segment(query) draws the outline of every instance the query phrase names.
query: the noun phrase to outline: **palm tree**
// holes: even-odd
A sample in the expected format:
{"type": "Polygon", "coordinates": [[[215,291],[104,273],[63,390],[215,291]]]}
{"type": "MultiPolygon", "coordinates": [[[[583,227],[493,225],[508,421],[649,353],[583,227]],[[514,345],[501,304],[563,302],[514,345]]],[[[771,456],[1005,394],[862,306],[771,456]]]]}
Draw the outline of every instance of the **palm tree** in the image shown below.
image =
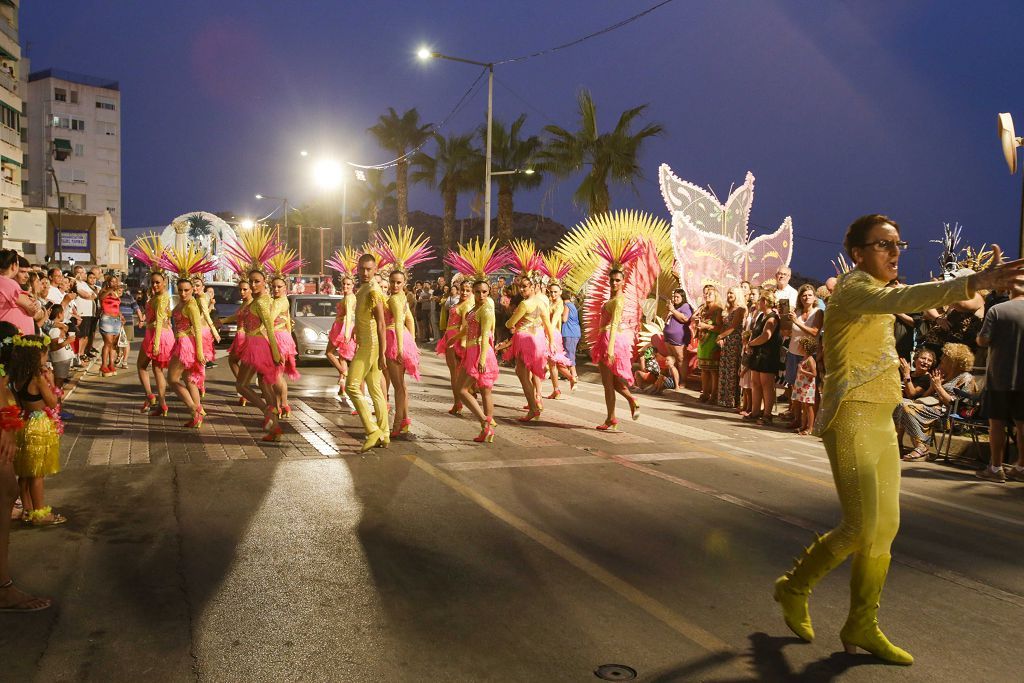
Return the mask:
{"type": "Polygon", "coordinates": [[[380,116],[378,122],[367,130],[375,137],[382,148],[395,154],[399,159],[396,165],[396,185],[399,221],[402,226],[408,223],[408,174],[410,159],[404,156],[410,151],[417,148],[425,142],[431,134],[432,124],[420,124],[420,115],[414,107],[399,117],[394,108],[389,107],[387,113],[380,116]]]}
{"type": "MultiPolygon", "coordinates": [[[[522,131],[527,115],[522,113],[507,129],[501,121],[496,120],[492,121],[492,164],[498,170],[514,170],[521,171],[529,169],[532,173],[519,172],[495,177],[498,187],[498,223],[497,238],[500,244],[510,242],[513,237],[513,196],[515,191],[521,188],[534,188],[542,183],[542,174],[533,169],[533,161],[543,147],[541,139],[537,136],[522,137],[522,131]]],[[[478,133],[483,141],[486,141],[486,124],[480,128],[478,133]]]]}
{"type": "Polygon", "coordinates": [[[574,203],[587,207],[590,214],[602,213],[610,209],[609,181],[628,184],[636,191],[635,180],[644,177],[638,160],[640,147],[646,139],[661,134],[664,128],[658,123],[649,123],[633,134],[630,127],[648,106],[644,104],[622,112],[614,129],[607,133],[599,133],[595,105],[589,91],[582,89],[578,95],[579,130],[572,132],[554,124],[544,127],[551,137],[541,155],[545,168],[562,178],[586,168],[588,173],[573,195],[574,203]]]}
{"type": "Polygon", "coordinates": [[[396,182],[385,183],[383,179],[383,171],[379,169],[365,169],[366,180],[359,185],[360,191],[360,214],[369,222],[367,234],[367,241],[372,241],[379,227],[380,214],[383,209],[392,208],[396,205],[396,182]]]}
{"type": "Polygon", "coordinates": [[[473,145],[473,134],[461,135],[452,135],[447,138],[435,133],[436,153],[433,157],[421,151],[414,156],[413,163],[415,167],[412,176],[413,182],[425,182],[429,187],[439,189],[443,199],[443,222],[442,245],[445,251],[452,250],[456,217],[457,199],[460,192],[477,189],[482,185],[484,157],[480,150],[473,145]]]}

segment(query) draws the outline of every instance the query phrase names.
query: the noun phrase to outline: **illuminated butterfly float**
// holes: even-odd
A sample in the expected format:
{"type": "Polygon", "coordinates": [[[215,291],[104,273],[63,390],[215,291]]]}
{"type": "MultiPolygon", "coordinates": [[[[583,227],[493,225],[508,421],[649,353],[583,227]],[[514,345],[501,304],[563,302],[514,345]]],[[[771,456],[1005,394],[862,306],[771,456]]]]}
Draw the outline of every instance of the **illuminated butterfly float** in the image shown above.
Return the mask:
{"type": "Polygon", "coordinates": [[[793,220],[787,216],[775,232],[752,239],[748,225],[754,187],[754,175],[748,171],[743,184],[734,190],[723,205],[714,194],[692,183],[678,178],[667,164],[659,166],[659,178],[662,194],[672,218],[671,239],[675,260],[676,273],[689,301],[700,301],[703,287],[711,283],[722,293],[746,280],[757,286],[773,278],[778,268],[789,265],[792,255],[793,220]]]}

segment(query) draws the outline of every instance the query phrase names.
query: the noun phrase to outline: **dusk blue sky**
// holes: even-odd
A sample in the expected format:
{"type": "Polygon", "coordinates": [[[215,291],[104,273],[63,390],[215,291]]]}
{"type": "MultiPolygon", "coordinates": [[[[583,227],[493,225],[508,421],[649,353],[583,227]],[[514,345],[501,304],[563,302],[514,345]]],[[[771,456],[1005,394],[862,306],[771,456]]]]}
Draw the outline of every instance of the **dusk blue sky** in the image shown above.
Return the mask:
{"type": "MultiPolygon", "coordinates": [[[[663,123],[667,134],[649,143],[642,156],[647,178],[636,195],[624,187],[613,191],[613,208],[640,208],[668,217],[657,187],[657,166],[667,161],[679,176],[713,188],[722,197],[751,170],[757,176],[751,223],[773,231],[786,215],[793,215],[796,236],[793,268],[810,275],[828,276],[846,225],[863,212],[886,212],[900,222],[913,249],[904,256],[904,272],[919,279],[935,267],[942,222],[959,220],[971,242],[996,241],[1016,252],[1021,179],[1007,174],[996,135],[996,112],[1011,111],[1024,129],[1024,62],[1020,39],[1024,2],[703,1],[677,0],[631,25],[571,49],[496,69],[495,115],[509,121],[525,111],[532,132],[549,123],[574,126],[576,91],[583,86],[593,91],[602,128],[611,128],[623,109],[649,102],[648,119],[663,123]]],[[[289,196],[296,204],[316,196],[299,148],[364,163],[388,160],[365,131],[387,107],[419,109],[425,121],[440,121],[476,77],[476,67],[447,62],[418,63],[413,52],[423,43],[445,53],[487,61],[528,53],[584,35],[654,4],[654,0],[613,0],[406,2],[187,0],[173,3],[84,0],[25,1],[20,12],[22,41],[29,43],[32,70],[58,68],[117,79],[122,91],[124,225],[163,225],[182,212],[199,209],[253,215],[273,208],[252,198],[255,192],[289,196]]],[[[568,180],[516,197],[516,210],[544,213],[570,226],[583,216],[570,200],[577,181],[568,180]]],[[[483,122],[486,92],[482,89],[443,132],[466,132],[483,122]]],[[[423,187],[412,192],[410,208],[440,213],[440,198],[423,187]]],[[[469,196],[461,198],[459,216],[468,214],[469,196]]]]}

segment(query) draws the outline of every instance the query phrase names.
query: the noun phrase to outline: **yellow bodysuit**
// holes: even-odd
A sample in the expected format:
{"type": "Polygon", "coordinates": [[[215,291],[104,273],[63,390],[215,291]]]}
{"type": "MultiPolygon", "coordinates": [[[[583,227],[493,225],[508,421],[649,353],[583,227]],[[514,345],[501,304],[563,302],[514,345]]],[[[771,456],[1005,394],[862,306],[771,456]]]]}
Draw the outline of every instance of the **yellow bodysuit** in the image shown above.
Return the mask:
{"type": "Polygon", "coordinates": [[[824,542],[835,556],[843,557],[857,550],[871,556],[888,554],[899,525],[899,453],[892,413],[902,396],[893,328],[893,314],[915,312],[970,298],[967,278],[895,288],[856,268],[841,278],[825,310],[823,339],[825,375],[821,405],[815,428],[824,441],[843,511],[843,522],[824,537],[824,542]]]}
{"type": "Polygon", "coordinates": [[[382,373],[379,364],[381,345],[384,341],[378,338],[377,322],[374,313],[378,306],[383,306],[386,298],[375,280],[360,286],[355,296],[355,337],[357,349],[349,367],[345,390],[356,409],[368,437],[381,432],[379,441],[387,443],[389,432],[387,406],[382,387],[382,373]],[[372,417],[363,396],[361,387],[365,380],[374,408],[374,413],[372,417]]]}

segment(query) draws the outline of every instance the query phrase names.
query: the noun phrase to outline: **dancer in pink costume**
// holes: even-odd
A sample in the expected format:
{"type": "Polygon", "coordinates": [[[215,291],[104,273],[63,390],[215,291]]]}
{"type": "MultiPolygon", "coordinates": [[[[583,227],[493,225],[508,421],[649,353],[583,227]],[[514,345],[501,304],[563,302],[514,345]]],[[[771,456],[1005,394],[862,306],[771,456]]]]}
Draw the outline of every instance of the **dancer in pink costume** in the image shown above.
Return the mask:
{"type": "Polygon", "coordinates": [[[391,437],[396,438],[409,433],[411,424],[406,376],[410,376],[416,381],[420,381],[419,362],[419,352],[415,340],[414,318],[409,308],[406,290],[407,274],[410,268],[433,258],[433,249],[428,246],[428,238],[415,235],[411,228],[401,227],[397,229],[388,228],[383,231],[377,244],[379,267],[390,268],[388,297],[384,308],[385,330],[385,354],[388,378],[393,389],[395,410],[391,437]]]}
{"type": "Polygon", "coordinates": [[[492,389],[499,374],[499,367],[494,348],[494,333],[495,319],[494,302],[490,295],[489,277],[511,261],[511,252],[506,248],[497,251],[495,241],[485,244],[479,240],[473,240],[467,245],[459,245],[458,253],[450,252],[445,259],[446,263],[468,278],[472,277],[474,301],[472,306],[463,319],[458,335],[466,348],[461,361],[464,379],[459,388],[459,394],[462,401],[480,421],[481,431],[474,441],[480,443],[492,443],[495,435],[494,405],[492,389]],[[473,392],[480,394],[479,403],[473,392]]]}
{"type": "Polygon", "coordinates": [[[543,409],[541,398],[541,382],[547,371],[549,358],[553,352],[552,345],[553,337],[547,298],[536,289],[535,280],[539,279],[542,260],[531,241],[516,240],[512,244],[513,262],[510,267],[517,277],[522,300],[510,317],[506,325],[514,333],[505,359],[515,359],[516,373],[527,401],[527,415],[519,419],[522,423],[538,420],[543,409]]]}
{"type": "Polygon", "coordinates": [[[288,299],[288,275],[302,267],[303,263],[297,256],[295,250],[281,251],[267,262],[272,274],[269,282],[271,295],[271,315],[273,322],[273,332],[281,360],[281,366],[272,383],[278,414],[283,420],[291,416],[291,409],[288,403],[288,380],[298,380],[301,376],[297,369],[297,348],[292,332],[292,321],[290,315],[290,303],[288,299]]]}
{"type": "MultiPolygon", "coordinates": [[[[252,300],[252,292],[251,287],[244,274],[241,274],[238,286],[240,301],[239,307],[233,315],[219,318],[217,324],[221,326],[232,323],[236,324],[236,332],[228,351],[228,363],[236,382],[241,369],[241,353],[245,343],[246,335],[246,328],[254,326],[250,319],[253,315],[249,310],[252,300]]],[[[244,407],[248,402],[246,398],[239,393],[238,405],[244,407]]]]}
{"type": "Polygon", "coordinates": [[[166,393],[166,370],[169,365],[174,345],[174,334],[170,322],[170,298],[167,292],[167,275],[160,264],[164,251],[159,236],[151,233],[140,238],[127,250],[128,254],[149,268],[150,295],[146,304],[145,319],[146,329],[137,365],[139,379],[147,395],[140,412],[144,413],[152,409],[152,415],[167,416],[166,393]],[[150,366],[154,376],[157,392],[153,393],[150,378],[150,366]]]}
{"type": "Polygon", "coordinates": [[[328,335],[328,344],[325,354],[328,360],[339,373],[338,397],[344,402],[352,414],[358,414],[344,390],[348,372],[348,364],[356,353],[355,328],[355,270],[358,261],[359,253],[350,247],[338,250],[332,258],[326,261],[326,265],[341,276],[341,300],[337,305],[336,316],[328,335]]]}
{"type": "Polygon", "coordinates": [[[547,399],[559,399],[562,393],[559,386],[559,374],[565,374],[570,383],[570,391],[575,390],[575,380],[569,370],[572,364],[564,349],[561,332],[562,320],[565,307],[561,297],[562,291],[561,281],[572,269],[572,263],[556,252],[543,255],[542,273],[549,279],[546,290],[549,306],[549,320],[552,336],[552,351],[548,360],[548,371],[552,384],[552,392],[547,399]]]}
{"type": "Polygon", "coordinates": [[[165,269],[178,273],[177,287],[179,300],[171,315],[174,328],[175,343],[169,370],[169,382],[177,394],[193,413],[193,419],[182,426],[197,429],[201,427],[206,413],[202,406],[201,391],[205,381],[206,361],[214,359],[214,336],[197,300],[195,289],[189,278],[215,270],[216,264],[209,255],[192,243],[188,243],[181,251],[171,248],[162,255],[161,264],[165,269]],[[182,379],[187,376],[187,382],[182,379]]]}
{"type": "Polygon", "coordinates": [[[472,283],[465,279],[457,279],[453,278],[452,287],[458,289],[459,295],[458,303],[448,306],[446,301],[441,301],[443,305],[440,322],[444,332],[436,347],[436,353],[444,355],[450,376],[450,384],[454,399],[453,407],[447,412],[453,415],[461,415],[463,405],[460,400],[458,388],[462,381],[462,367],[461,362],[465,349],[457,335],[463,318],[472,306],[472,283]]]}
{"type": "Polygon", "coordinates": [[[633,383],[632,362],[632,353],[637,330],[623,316],[627,303],[624,287],[626,275],[624,269],[626,264],[640,256],[644,247],[635,239],[618,236],[598,239],[597,252],[607,264],[609,297],[601,307],[598,330],[591,349],[591,359],[600,369],[607,411],[606,421],[595,428],[602,431],[618,431],[618,420],[615,415],[615,393],[622,395],[628,402],[632,419],[638,420],[640,407],[628,388],[633,383]]]}

